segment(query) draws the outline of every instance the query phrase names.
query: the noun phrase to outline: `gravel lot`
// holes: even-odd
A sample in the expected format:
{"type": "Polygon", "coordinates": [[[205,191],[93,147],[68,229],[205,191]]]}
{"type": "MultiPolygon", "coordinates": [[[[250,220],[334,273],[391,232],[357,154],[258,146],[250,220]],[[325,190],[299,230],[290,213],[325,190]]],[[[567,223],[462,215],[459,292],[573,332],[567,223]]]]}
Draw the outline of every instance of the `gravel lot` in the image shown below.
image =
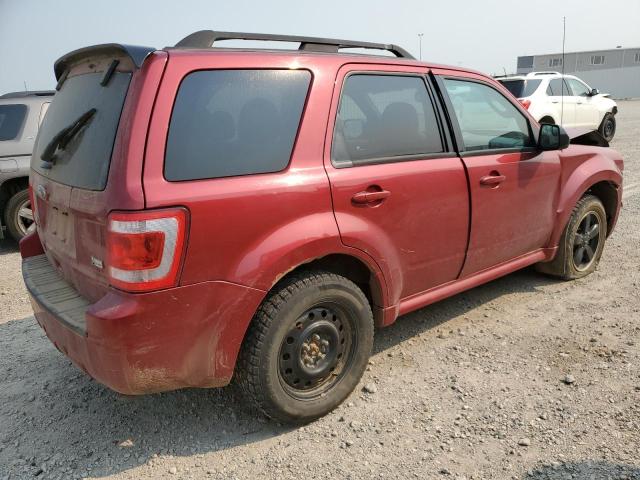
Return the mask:
{"type": "Polygon", "coordinates": [[[625,205],[618,227],[608,243],[598,271],[585,279],[568,283],[551,280],[530,270],[521,271],[401,318],[393,327],[377,332],[374,354],[361,386],[346,403],[330,415],[302,428],[288,428],[269,422],[248,409],[233,390],[189,390],[136,398],[121,397],[86,377],[51,345],[32,317],[20,275],[17,247],[5,241],[0,251],[0,480],[19,478],[239,478],[316,478],[640,479],[640,191],[640,102],[620,102],[617,136],[613,145],[626,157],[625,205]]]}

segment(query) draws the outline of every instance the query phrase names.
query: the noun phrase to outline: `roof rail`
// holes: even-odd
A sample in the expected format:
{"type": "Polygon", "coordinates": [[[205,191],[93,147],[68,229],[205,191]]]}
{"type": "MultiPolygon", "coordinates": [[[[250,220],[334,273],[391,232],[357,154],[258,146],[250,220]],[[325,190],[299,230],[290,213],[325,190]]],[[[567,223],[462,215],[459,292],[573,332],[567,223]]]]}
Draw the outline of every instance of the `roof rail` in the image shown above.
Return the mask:
{"type": "Polygon", "coordinates": [[[397,57],[401,58],[414,59],[414,57],[405,50],[397,45],[334,39],[287,35],[267,34],[236,32],[220,32],[209,30],[201,30],[191,34],[179,41],[174,48],[208,48],[213,47],[215,42],[221,40],[250,40],[291,42],[300,43],[299,50],[306,51],[336,53],[342,48],[359,48],[389,51],[397,57]]]}
{"type": "Polygon", "coordinates": [[[47,91],[26,91],[12,92],[0,95],[0,99],[21,98],[29,97],[34,96],[51,96],[55,94],[55,91],[45,90],[47,91]]]}
{"type": "Polygon", "coordinates": [[[556,71],[540,71],[538,72],[531,72],[526,75],[529,76],[535,76],[554,75],[561,75],[561,73],[556,71]]]}

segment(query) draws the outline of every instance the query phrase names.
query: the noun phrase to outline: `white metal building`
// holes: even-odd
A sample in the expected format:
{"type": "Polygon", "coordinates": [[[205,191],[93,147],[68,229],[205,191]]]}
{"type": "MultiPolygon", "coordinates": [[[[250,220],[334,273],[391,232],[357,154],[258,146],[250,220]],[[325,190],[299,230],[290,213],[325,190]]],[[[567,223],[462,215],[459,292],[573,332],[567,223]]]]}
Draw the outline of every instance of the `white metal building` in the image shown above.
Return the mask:
{"type": "MultiPolygon", "coordinates": [[[[597,88],[604,93],[610,93],[613,98],[640,98],[640,47],[636,48],[619,48],[615,49],[564,53],[564,73],[574,75],[582,79],[593,88],[597,88]]],[[[520,56],[517,60],[517,73],[528,73],[534,71],[556,71],[561,72],[563,68],[563,57],[561,53],[527,56],[520,56]]]]}

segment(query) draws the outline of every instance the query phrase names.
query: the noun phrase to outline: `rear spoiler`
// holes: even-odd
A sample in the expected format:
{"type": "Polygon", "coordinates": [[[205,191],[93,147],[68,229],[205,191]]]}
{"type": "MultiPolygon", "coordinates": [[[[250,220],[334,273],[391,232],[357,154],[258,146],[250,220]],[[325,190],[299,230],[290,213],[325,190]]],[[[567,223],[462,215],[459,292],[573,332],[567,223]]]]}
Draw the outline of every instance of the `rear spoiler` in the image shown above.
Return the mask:
{"type": "Polygon", "coordinates": [[[85,47],[68,53],[58,59],[54,65],[54,71],[56,79],[59,83],[61,79],[70,66],[82,59],[91,56],[105,56],[112,55],[122,57],[123,55],[129,58],[138,70],[148,55],[157,49],[154,48],[141,46],[135,46],[111,43],[113,44],[104,44],[85,47]]]}

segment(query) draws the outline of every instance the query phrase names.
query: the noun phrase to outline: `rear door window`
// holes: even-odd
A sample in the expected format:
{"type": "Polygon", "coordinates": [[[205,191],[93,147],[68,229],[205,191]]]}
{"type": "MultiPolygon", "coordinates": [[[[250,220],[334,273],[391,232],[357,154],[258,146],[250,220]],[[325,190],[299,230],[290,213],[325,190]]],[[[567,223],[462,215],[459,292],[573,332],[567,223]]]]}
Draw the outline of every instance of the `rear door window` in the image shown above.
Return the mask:
{"type": "Polygon", "coordinates": [[[115,71],[105,87],[100,84],[105,72],[98,72],[71,76],[65,80],[61,88],[56,94],[41,124],[31,165],[33,169],[55,181],[74,187],[92,190],[103,190],[106,185],[111,156],[121,113],[131,78],[131,73],[115,71]],[[91,109],[95,109],[95,114],[71,139],[64,149],[57,149],[51,169],[43,168],[42,155],[47,147],[62,130],[70,126],[91,109]]]}
{"type": "Polygon", "coordinates": [[[563,79],[558,78],[550,80],[547,90],[547,95],[552,96],[566,96],[571,95],[570,91],[566,83],[563,79]]]}
{"type": "Polygon", "coordinates": [[[443,152],[443,146],[434,108],[428,93],[424,79],[418,76],[398,75],[354,74],[346,78],[342,92],[332,145],[332,161],[337,165],[355,165],[365,163],[381,163],[410,157],[443,152]]]}
{"type": "Polygon", "coordinates": [[[310,72],[303,70],[210,70],[190,73],[182,82],[176,98],[171,118],[165,156],[164,174],[168,181],[180,181],[275,172],[283,170],[288,165],[298,130],[311,78],[310,72]]]}
{"type": "Polygon", "coordinates": [[[496,90],[488,85],[479,82],[449,79],[445,79],[444,83],[454,109],[458,122],[466,151],[505,149],[518,149],[533,146],[533,140],[527,119],[509,100],[496,90]]]}
{"type": "Polygon", "coordinates": [[[0,105],[0,141],[15,140],[19,135],[25,120],[27,112],[27,106],[23,104],[8,104],[6,105],[0,105]]]}

